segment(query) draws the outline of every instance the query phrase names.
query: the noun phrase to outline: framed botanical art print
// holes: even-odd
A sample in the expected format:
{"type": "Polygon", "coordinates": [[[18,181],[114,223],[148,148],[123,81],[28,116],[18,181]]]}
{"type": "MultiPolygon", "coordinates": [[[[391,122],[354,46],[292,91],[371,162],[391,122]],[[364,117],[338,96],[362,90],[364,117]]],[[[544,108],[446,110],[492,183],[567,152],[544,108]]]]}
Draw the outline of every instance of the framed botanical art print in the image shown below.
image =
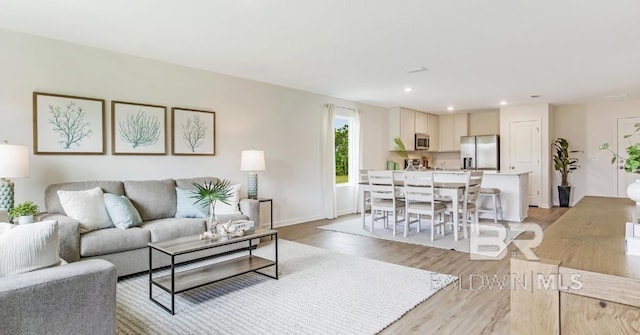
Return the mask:
{"type": "Polygon", "coordinates": [[[33,92],[33,120],[34,154],[105,154],[105,137],[104,116],[105,100],[99,99],[37,92],[33,92]]]}
{"type": "Polygon", "coordinates": [[[172,151],[174,155],[215,155],[215,112],[178,108],[172,108],[172,151]]]}
{"type": "Polygon", "coordinates": [[[116,101],[112,101],[111,105],[112,121],[112,154],[117,155],[164,155],[167,153],[166,144],[166,107],[162,106],[116,101]]]}

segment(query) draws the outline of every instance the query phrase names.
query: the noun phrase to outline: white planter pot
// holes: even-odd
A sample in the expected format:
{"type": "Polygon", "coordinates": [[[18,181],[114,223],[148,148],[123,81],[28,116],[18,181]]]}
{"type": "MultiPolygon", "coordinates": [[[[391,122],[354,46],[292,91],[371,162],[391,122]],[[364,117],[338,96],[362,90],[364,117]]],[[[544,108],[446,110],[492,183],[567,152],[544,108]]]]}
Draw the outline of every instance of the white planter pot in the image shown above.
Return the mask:
{"type": "Polygon", "coordinates": [[[640,206],[640,179],[636,179],[636,181],[635,182],[630,184],[627,188],[627,194],[630,199],[636,202],[636,205],[640,206]]]}
{"type": "Polygon", "coordinates": [[[34,218],[33,215],[29,215],[31,216],[19,216],[18,219],[18,223],[21,224],[26,224],[33,223],[34,218]]]}

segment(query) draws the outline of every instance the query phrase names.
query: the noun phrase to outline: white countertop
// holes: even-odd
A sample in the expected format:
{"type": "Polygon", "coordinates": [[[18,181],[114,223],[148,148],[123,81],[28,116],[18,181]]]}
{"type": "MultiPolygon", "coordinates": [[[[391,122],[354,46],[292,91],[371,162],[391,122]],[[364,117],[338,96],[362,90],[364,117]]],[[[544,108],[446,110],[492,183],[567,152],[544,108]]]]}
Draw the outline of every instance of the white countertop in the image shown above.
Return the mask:
{"type": "MultiPolygon", "coordinates": [[[[518,176],[531,173],[531,171],[523,171],[517,172],[512,170],[506,171],[487,170],[483,170],[485,175],[507,176],[518,176]]],[[[434,170],[430,169],[426,171],[439,172],[449,172],[453,173],[457,172],[461,172],[463,170],[434,170]]],[[[394,172],[399,173],[404,172],[404,170],[394,170],[394,172]]]]}

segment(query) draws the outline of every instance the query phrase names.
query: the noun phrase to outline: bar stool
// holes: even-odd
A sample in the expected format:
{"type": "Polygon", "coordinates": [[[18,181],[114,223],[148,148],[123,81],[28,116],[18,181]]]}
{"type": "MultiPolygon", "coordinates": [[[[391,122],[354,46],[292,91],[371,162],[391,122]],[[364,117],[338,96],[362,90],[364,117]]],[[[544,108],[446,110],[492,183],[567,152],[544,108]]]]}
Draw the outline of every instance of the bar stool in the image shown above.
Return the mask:
{"type": "Polygon", "coordinates": [[[492,198],[493,204],[493,208],[478,208],[477,211],[479,213],[493,213],[494,223],[498,223],[498,213],[499,211],[501,221],[503,218],[503,214],[501,205],[500,194],[500,189],[496,188],[480,188],[479,196],[488,196],[492,198]]]}

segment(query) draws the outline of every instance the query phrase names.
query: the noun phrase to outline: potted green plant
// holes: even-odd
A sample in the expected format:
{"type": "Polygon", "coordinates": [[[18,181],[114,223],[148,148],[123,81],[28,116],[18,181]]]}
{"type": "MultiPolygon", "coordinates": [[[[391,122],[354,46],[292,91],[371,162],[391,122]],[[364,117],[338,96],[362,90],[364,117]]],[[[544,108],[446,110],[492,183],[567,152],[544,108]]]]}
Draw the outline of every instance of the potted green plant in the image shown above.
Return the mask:
{"type": "Polygon", "coordinates": [[[560,207],[569,207],[571,187],[568,181],[568,174],[579,168],[579,167],[577,158],[570,157],[570,153],[580,152],[575,150],[569,150],[569,144],[567,140],[563,138],[557,138],[553,144],[555,151],[553,158],[554,164],[554,169],[560,173],[561,177],[561,185],[558,186],[558,194],[560,207]]]}
{"type": "MultiPolygon", "coordinates": [[[[408,153],[407,153],[405,145],[399,137],[395,137],[397,138],[394,138],[394,143],[396,144],[396,148],[395,152],[406,161],[407,160],[409,159],[408,153]]],[[[406,169],[413,169],[413,168],[412,164],[408,165],[406,169]]]]}
{"type": "MultiPolygon", "coordinates": [[[[636,123],[634,126],[634,131],[630,134],[626,134],[622,137],[627,140],[629,145],[625,149],[627,157],[622,156],[610,149],[609,143],[603,143],[600,147],[600,149],[609,151],[612,155],[611,164],[615,164],[617,160],[621,160],[624,163],[623,167],[626,172],[640,174],[640,143],[631,143],[630,139],[632,136],[640,131],[640,123],[636,123]]],[[[636,182],[629,185],[627,189],[627,193],[628,197],[636,202],[636,204],[640,205],[640,179],[636,179],[636,182]]]]}
{"type": "Polygon", "coordinates": [[[10,209],[8,213],[11,219],[12,220],[16,218],[18,219],[18,223],[21,224],[32,223],[33,221],[34,215],[38,214],[39,210],[37,205],[30,201],[26,201],[16,206],[12,209],[10,209]]]}
{"type": "Polygon", "coordinates": [[[225,204],[229,205],[228,199],[232,196],[232,190],[229,180],[219,180],[215,183],[211,181],[207,182],[206,181],[201,185],[197,183],[192,183],[196,189],[192,198],[196,199],[195,204],[201,204],[209,208],[209,223],[212,230],[217,224],[217,220],[215,216],[215,205],[217,201],[219,201],[225,204]]]}

